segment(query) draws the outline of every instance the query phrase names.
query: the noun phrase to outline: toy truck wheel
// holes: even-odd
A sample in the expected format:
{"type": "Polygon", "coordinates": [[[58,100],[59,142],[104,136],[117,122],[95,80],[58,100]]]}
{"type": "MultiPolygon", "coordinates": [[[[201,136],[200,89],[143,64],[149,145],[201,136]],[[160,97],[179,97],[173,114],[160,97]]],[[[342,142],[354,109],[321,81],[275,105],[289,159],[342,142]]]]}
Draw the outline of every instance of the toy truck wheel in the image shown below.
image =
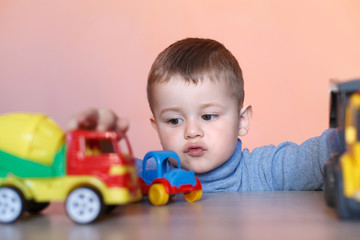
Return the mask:
{"type": "Polygon", "coordinates": [[[98,219],[102,212],[104,207],[103,201],[100,194],[95,190],[91,188],[85,187],[81,187],[72,191],[67,198],[65,205],[66,211],[71,220],[77,223],[82,224],[87,224],[93,222],[98,219]]]}
{"type": "Polygon", "coordinates": [[[167,204],[167,203],[169,199],[169,193],[167,193],[164,185],[160,183],[155,183],[157,184],[154,184],[150,187],[148,195],[150,200],[151,204],[158,206],[167,204]]]}
{"type": "Polygon", "coordinates": [[[351,218],[351,214],[348,208],[347,204],[347,200],[345,196],[344,195],[344,190],[343,192],[344,187],[343,186],[343,182],[341,169],[340,167],[336,169],[336,207],[337,213],[340,219],[349,219],[351,218]]]}
{"type": "MultiPolygon", "coordinates": [[[[336,161],[330,160],[332,161],[327,162],[324,167],[324,192],[326,204],[330,207],[335,207],[336,203],[336,180],[335,165],[336,161]]],[[[339,158],[339,156],[335,156],[338,158],[339,158]]]]}
{"type": "Polygon", "coordinates": [[[185,199],[189,202],[194,202],[200,200],[202,196],[202,190],[197,190],[193,191],[184,193],[184,195],[185,199]]]}
{"type": "Polygon", "coordinates": [[[24,211],[24,199],[23,195],[18,189],[11,187],[1,187],[0,190],[0,222],[3,223],[12,223],[14,222],[21,217],[24,211]]]}

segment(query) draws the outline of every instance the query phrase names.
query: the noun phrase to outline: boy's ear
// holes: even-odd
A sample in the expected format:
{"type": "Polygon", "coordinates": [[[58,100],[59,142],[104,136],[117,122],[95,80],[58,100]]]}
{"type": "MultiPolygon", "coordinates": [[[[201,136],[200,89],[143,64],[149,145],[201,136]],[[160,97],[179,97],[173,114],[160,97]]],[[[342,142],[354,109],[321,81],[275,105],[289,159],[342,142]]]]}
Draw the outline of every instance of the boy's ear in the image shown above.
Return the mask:
{"type": "Polygon", "coordinates": [[[250,126],[251,119],[253,114],[252,106],[250,105],[245,105],[240,111],[239,126],[238,135],[240,136],[244,136],[248,133],[250,126]]]}
{"type": "Polygon", "coordinates": [[[158,131],[157,123],[156,122],[154,117],[152,116],[151,115],[150,120],[151,124],[153,128],[157,131],[158,131]]]}

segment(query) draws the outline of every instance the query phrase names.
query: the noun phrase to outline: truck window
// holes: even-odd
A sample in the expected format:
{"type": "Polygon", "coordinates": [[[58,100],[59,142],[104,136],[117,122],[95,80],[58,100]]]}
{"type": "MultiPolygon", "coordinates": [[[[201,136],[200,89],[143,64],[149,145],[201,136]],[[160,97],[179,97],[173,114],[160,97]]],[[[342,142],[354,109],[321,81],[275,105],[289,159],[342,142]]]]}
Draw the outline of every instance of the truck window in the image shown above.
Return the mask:
{"type": "Polygon", "coordinates": [[[109,139],[86,139],[85,141],[86,151],[86,155],[89,156],[93,156],[100,155],[104,154],[115,153],[115,150],[111,140],[109,139]]]}
{"type": "Polygon", "coordinates": [[[151,157],[146,160],[145,171],[143,174],[144,178],[148,180],[153,181],[157,176],[157,170],[155,158],[151,157]]]}
{"type": "Polygon", "coordinates": [[[119,151],[120,151],[122,155],[127,156],[132,154],[129,146],[128,143],[125,138],[121,138],[118,143],[119,151]]]}

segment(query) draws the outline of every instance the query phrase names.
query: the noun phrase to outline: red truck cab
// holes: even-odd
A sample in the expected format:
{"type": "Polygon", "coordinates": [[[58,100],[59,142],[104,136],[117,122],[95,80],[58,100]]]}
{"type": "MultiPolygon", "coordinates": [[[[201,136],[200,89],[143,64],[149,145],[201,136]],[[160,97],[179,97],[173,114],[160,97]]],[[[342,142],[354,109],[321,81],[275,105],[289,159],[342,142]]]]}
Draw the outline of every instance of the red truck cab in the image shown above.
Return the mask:
{"type": "Polygon", "coordinates": [[[138,194],[138,189],[137,182],[134,178],[137,174],[127,170],[134,169],[135,161],[132,154],[132,150],[128,140],[125,136],[121,138],[119,143],[119,136],[114,132],[93,131],[81,130],[69,131],[66,136],[67,156],[67,175],[88,175],[95,176],[103,181],[109,187],[123,187],[129,189],[131,193],[135,195],[138,194]]]}

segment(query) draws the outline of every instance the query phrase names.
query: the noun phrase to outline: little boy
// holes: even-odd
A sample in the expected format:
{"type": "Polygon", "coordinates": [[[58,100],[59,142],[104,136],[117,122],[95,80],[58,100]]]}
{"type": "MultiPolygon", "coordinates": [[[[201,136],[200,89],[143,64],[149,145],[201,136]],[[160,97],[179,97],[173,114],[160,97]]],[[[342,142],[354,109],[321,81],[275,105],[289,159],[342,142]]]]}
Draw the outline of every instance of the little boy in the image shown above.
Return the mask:
{"type": "MultiPolygon", "coordinates": [[[[247,149],[242,149],[242,144],[239,138],[246,135],[249,130],[252,113],[252,107],[248,105],[244,106],[244,86],[241,68],[233,55],[219,42],[209,39],[188,38],[174,43],[159,54],[152,66],[148,78],[147,92],[149,104],[152,112],[151,123],[158,134],[164,150],[173,150],[179,155],[182,168],[194,171],[201,182],[204,192],[266,190],[313,190],[320,189],[323,184],[323,166],[333,152],[341,152],[344,146],[340,145],[340,139],[336,130],[327,130],[319,137],[312,138],[299,145],[287,141],[277,146],[273,145],[257,148],[251,152],[247,149]]],[[[116,129],[121,135],[127,131],[128,123],[123,119],[119,119],[111,110],[103,110],[91,109],[79,114],[71,119],[69,123],[69,128],[88,127],[102,130],[109,129],[116,129]]],[[[137,160],[139,170],[142,162],[137,160]]]]}

